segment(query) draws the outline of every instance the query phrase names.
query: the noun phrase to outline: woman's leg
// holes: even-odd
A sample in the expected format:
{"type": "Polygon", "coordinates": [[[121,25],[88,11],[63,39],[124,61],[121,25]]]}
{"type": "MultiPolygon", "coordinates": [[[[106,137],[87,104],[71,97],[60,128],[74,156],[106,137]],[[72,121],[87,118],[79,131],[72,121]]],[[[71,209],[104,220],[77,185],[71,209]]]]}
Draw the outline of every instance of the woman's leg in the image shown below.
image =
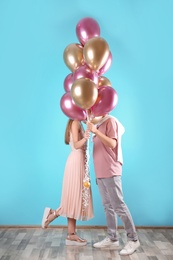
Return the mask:
{"type": "Polygon", "coordinates": [[[75,234],[76,230],[76,219],[69,218],[67,219],[68,223],[68,234],[75,234]]]}
{"type": "Polygon", "coordinates": [[[87,244],[87,241],[86,240],[79,237],[76,233],[76,219],[69,218],[67,219],[68,223],[68,234],[66,240],[66,245],[78,246],[82,246],[87,244]]]}

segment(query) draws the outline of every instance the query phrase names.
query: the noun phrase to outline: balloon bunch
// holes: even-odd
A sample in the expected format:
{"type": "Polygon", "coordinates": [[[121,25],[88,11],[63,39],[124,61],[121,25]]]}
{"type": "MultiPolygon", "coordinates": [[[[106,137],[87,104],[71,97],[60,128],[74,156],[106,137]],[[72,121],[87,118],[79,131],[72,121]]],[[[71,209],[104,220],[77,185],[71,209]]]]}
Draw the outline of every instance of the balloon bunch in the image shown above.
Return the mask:
{"type": "Polygon", "coordinates": [[[82,121],[87,119],[87,110],[92,118],[102,116],[110,112],[117,104],[118,99],[117,92],[112,88],[110,80],[102,75],[110,68],[112,61],[112,54],[106,41],[106,40],[100,37],[100,26],[95,19],[87,17],[79,21],[76,27],[76,34],[80,43],[73,43],[68,45],[65,49],[63,55],[64,61],[66,65],[71,71],[64,80],[64,87],[65,93],[62,97],[60,103],[61,108],[65,115],[70,118],[82,121]]]}
{"type": "MultiPolygon", "coordinates": [[[[76,32],[79,42],[70,44],[66,47],[63,54],[64,62],[71,71],[64,80],[64,87],[65,93],[62,97],[60,103],[61,109],[68,118],[80,120],[78,121],[92,120],[93,123],[97,123],[103,116],[111,111],[117,104],[118,99],[117,92],[112,88],[110,80],[102,75],[110,68],[112,61],[112,54],[106,41],[106,40],[100,37],[100,26],[95,19],[87,17],[79,21],[76,27],[76,32]]],[[[90,192],[89,189],[90,185],[89,166],[89,155],[88,151],[89,143],[88,139],[85,155],[85,174],[83,182],[82,198],[83,200],[83,210],[85,210],[89,203],[90,192]]]]}

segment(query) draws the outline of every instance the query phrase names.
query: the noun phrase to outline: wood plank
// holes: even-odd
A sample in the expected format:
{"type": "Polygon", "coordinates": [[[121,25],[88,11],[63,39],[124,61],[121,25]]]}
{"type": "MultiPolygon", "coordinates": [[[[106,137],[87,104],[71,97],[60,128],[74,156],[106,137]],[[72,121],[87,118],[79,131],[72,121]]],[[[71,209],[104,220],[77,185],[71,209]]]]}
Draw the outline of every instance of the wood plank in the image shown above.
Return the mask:
{"type": "Polygon", "coordinates": [[[88,243],[86,246],[79,247],[75,246],[65,246],[65,240],[67,233],[67,227],[63,228],[49,228],[45,230],[38,228],[28,228],[0,228],[0,260],[41,260],[50,260],[54,259],[63,260],[136,260],[173,260],[173,229],[137,229],[141,244],[140,248],[133,254],[129,256],[120,256],[119,252],[123,247],[127,240],[124,229],[119,229],[119,235],[120,247],[117,249],[109,249],[111,248],[99,249],[94,248],[92,244],[105,238],[107,234],[106,228],[89,228],[87,229],[77,228],[77,233],[83,238],[87,239],[88,243]]]}

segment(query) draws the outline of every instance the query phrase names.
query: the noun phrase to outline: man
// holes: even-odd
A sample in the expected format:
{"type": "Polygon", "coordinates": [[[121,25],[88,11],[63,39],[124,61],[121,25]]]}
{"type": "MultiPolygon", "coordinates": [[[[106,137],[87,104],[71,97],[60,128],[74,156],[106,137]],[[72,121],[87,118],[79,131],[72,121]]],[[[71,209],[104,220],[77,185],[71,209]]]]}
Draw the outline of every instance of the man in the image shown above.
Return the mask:
{"type": "Polygon", "coordinates": [[[123,223],[127,234],[128,241],[124,248],[120,251],[120,255],[128,255],[133,254],[140,245],[135,227],[133,221],[132,217],[128,208],[123,199],[123,195],[121,181],[122,167],[123,161],[122,154],[121,141],[121,137],[124,132],[124,128],[120,122],[116,118],[106,114],[96,126],[92,122],[87,122],[88,129],[94,134],[93,140],[94,144],[93,153],[94,165],[98,187],[99,189],[106,216],[107,226],[107,230],[108,236],[103,240],[92,245],[97,248],[110,247],[118,247],[119,245],[117,227],[117,222],[116,215],[118,215],[123,223]]]}

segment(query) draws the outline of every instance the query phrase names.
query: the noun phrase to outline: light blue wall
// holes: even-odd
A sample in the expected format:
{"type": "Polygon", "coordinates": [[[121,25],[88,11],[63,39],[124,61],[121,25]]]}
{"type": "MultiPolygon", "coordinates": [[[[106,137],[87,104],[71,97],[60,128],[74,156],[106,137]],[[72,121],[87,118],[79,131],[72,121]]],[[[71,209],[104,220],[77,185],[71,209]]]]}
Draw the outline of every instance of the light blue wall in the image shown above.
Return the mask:
{"type": "MultiPolygon", "coordinates": [[[[87,16],[93,17],[99,23],[101,30],[101,35],[108,43],[113,56],[113,62],[108,72],[104,75],[109,78],[118,93],[119,99],[118,106],[110,113],[119,118],[126,128],[126,132],[123,138],[124,159],[123,180],[124,196],[133,216],[136,226],[168,226],[173,225],[173,74],[173,18],[172,14],[173,6],[173,0],[112,0],[108,1],[94,0],[83,1],[27,0],[0,0],[0,225],[40,225],[44,206],[59,207],[64,166],[69,152],[69,146],[64,145],[64,134],[67,118],[60,109],[60,99],[64,93],[63,84],[64,79],[70,72],[63,60],[63,51],[68,44],[78,42],[75,30],[78,21],[87,16]]],[[[90,221],[77,223],[81,225],[106,225],[101,201],[95,181],[91,157],[90,162],[95,217],[90,221]]],[[[65,225],[67,220],[61,217],[53,223],[57,225],[65,225]]],[[[92,142],[89,149],[92,154],[92,142]]]]}

